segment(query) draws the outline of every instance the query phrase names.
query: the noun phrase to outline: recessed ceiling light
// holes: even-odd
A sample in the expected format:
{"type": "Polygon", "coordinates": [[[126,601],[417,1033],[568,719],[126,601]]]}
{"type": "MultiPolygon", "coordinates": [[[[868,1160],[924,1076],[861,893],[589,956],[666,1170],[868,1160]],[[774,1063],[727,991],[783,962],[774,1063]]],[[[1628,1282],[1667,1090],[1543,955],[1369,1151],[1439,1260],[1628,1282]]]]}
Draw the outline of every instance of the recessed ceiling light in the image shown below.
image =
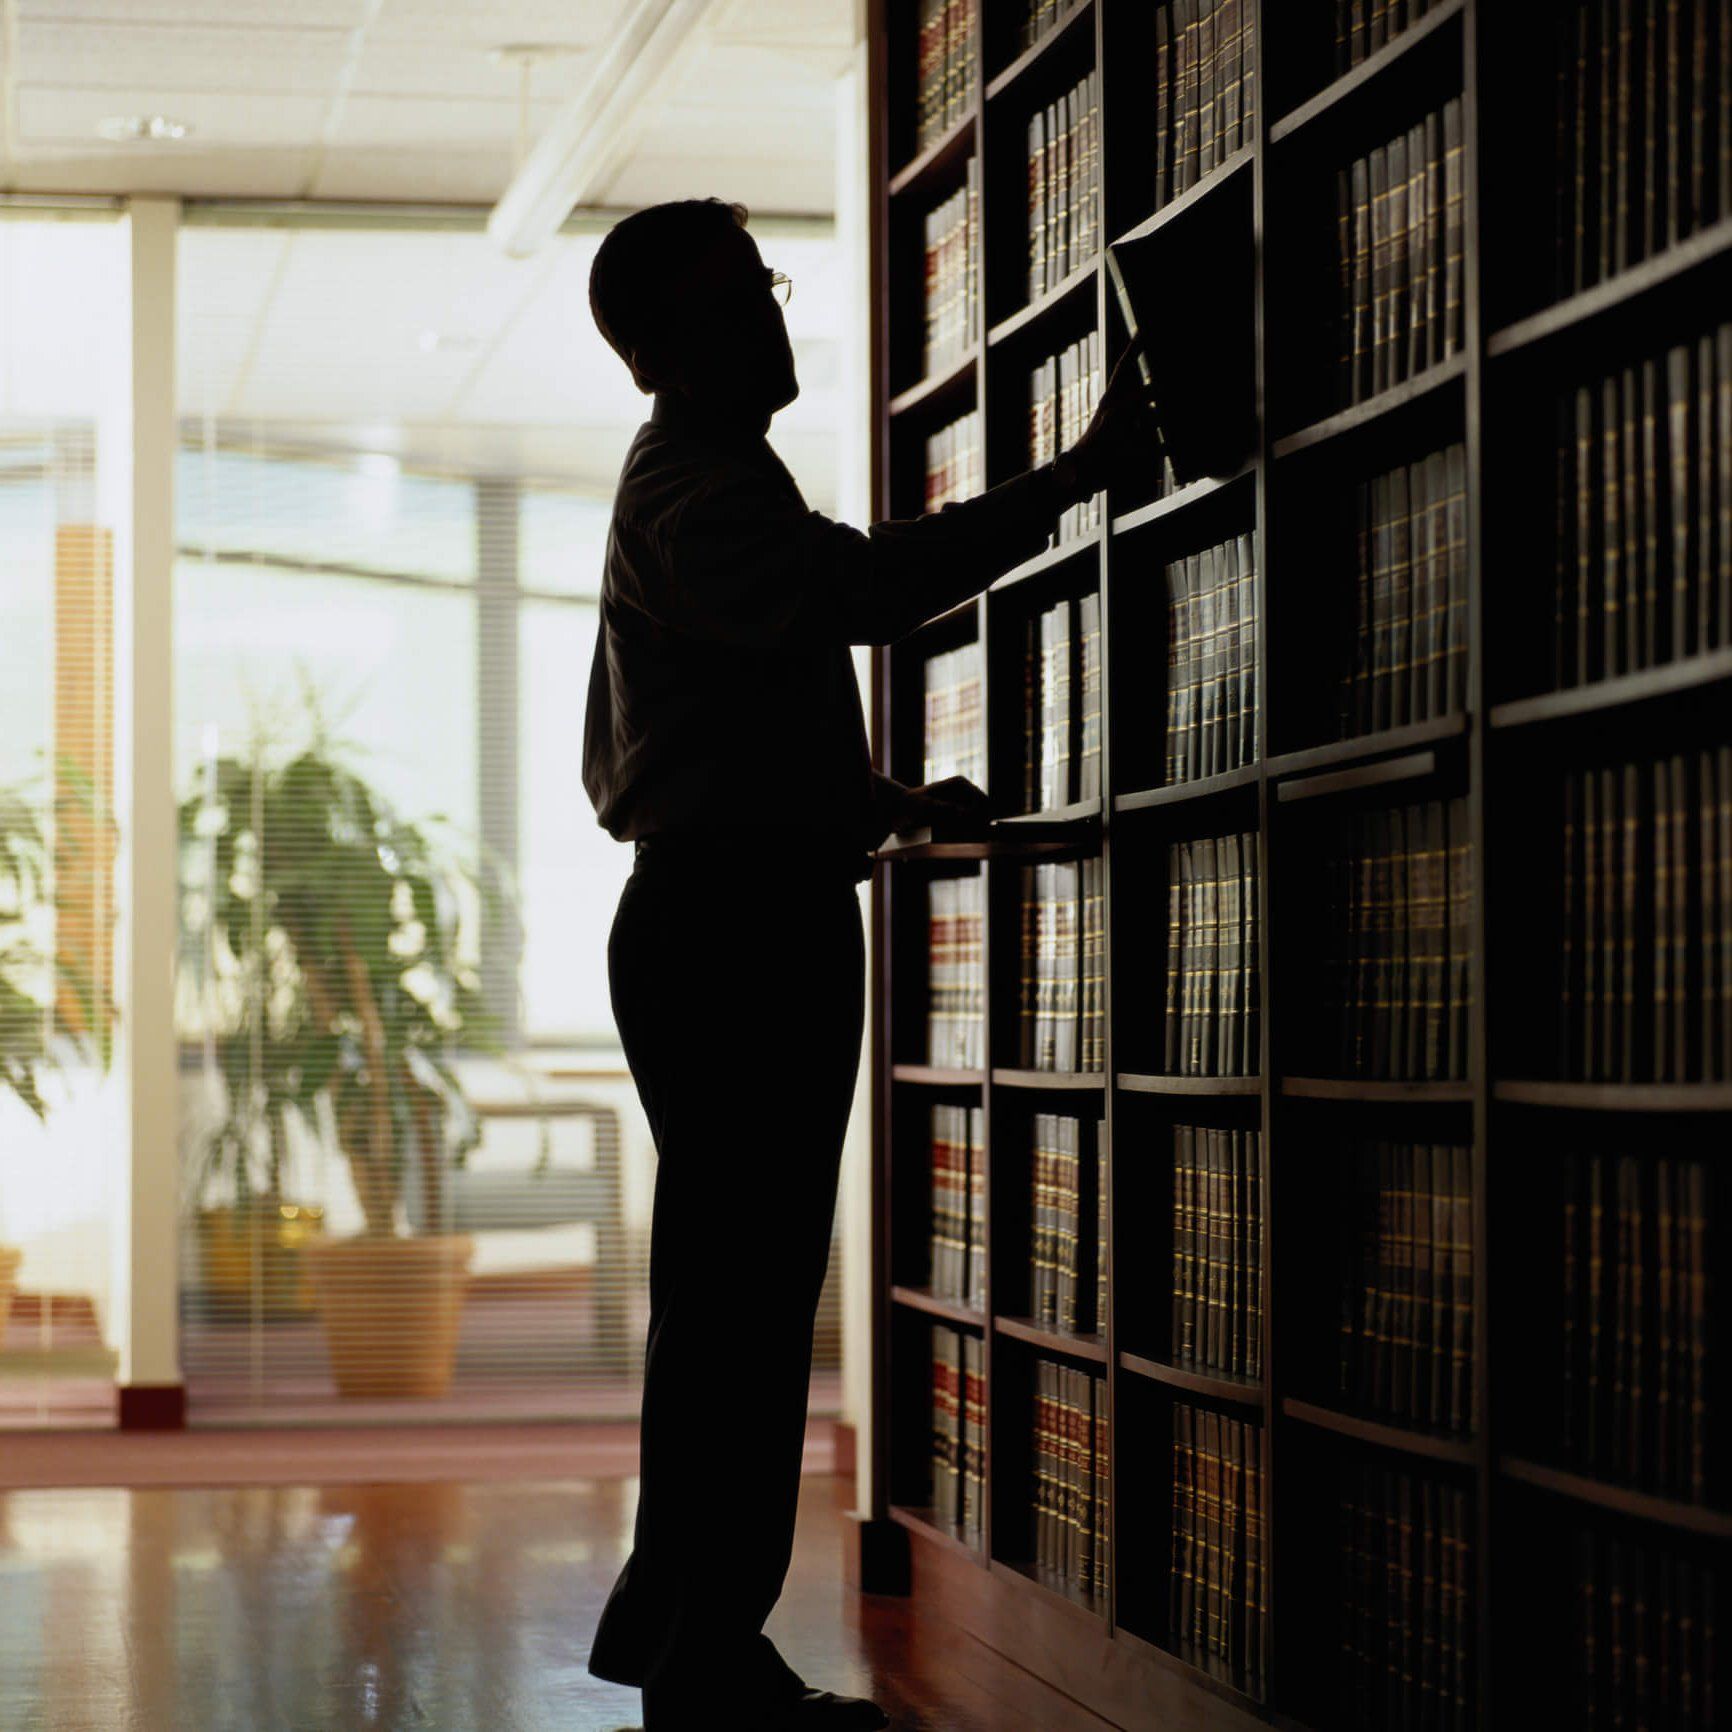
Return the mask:
{"type": "Polygon", "coordinates": [[[97,130],[100,136],[112,142],[171,142],[183,139],[193,130],[189,123],[161,114],[119,115],[107,117],[98,123],[97,130]]]}

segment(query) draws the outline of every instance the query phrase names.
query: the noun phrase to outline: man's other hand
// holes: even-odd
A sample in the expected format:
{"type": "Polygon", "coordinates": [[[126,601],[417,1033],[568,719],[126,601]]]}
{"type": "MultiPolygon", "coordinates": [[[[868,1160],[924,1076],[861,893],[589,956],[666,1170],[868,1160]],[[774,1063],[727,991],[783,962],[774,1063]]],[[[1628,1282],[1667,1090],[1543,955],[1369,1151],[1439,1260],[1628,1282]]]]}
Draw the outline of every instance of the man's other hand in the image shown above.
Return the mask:
{"type": "Polygon", "coordinates": [[[898,787],[889,813],[891,830],[901,834],[930,825],[984,829],[989,817],[988,796],[978,787],[964,777],[949,777],[932,783],[914,787],[898,787]]]}
{"type": "Polygon", "coordinates": [[[1082,498],[1108,486],[1148,480],[1159,457],[1159,432],[1150,388],[1144,381],[1133,344],[1120,355],[1087,429],[1067,455],[1074,466],[1082,498]]]}

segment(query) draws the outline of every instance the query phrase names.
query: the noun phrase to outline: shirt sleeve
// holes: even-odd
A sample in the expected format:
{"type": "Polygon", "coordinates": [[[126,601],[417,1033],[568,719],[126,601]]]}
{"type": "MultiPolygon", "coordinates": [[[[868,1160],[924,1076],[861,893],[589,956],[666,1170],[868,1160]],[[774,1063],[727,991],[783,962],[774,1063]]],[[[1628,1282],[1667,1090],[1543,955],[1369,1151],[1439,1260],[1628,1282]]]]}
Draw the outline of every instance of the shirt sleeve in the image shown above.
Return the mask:
{"type": "Polygon", "coordinates": [[[863,532],[808,509],[771,477],[748,472],[727,476],[691,495],[662,531],[665,593],[641,598],[670,629],[747,649],[768,649],[802,643],[888,644],[983,589],[997,577],[1043,548],[1060,511],[1070,502],[1048,465],[923,518],[882,522],[863,532]]]}

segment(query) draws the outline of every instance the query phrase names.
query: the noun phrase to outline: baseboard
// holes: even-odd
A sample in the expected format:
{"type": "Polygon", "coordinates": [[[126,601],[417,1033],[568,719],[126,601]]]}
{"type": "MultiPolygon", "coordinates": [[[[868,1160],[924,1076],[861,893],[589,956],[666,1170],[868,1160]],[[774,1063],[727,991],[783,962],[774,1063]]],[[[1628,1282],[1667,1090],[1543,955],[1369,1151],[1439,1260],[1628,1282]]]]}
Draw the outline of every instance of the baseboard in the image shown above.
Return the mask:
{"type": "Polygon", "coordinates": [[[844,1583],[854,1590],[874,1594],[907,1595],[910,1584],[909,1534],[897,1524],[886,1519],[872,1519],[852,1510],[844,1512],[844,1583]]]}
{"type": "Polygon", "coordinates": [[[176,1431],[186,1429],[186,1393],[184,1383],[157,1385],[122,1385],[118,1387],[118,1428],[122,1431],[176,1431]]]}

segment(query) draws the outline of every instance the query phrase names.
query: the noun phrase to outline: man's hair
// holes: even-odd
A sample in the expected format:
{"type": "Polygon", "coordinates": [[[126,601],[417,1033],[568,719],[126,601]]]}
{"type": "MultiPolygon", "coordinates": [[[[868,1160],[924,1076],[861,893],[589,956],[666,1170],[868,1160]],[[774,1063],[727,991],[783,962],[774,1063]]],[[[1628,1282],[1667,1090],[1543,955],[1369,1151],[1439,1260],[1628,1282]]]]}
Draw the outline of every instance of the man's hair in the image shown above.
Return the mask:
{"type": "Polygon", "coordinates": [[[590,306],[596,325],[610,346],[631,366],[633,352],[650,334],[669,336],[677,333],[693,262],[718,233],[745,227],[749,215],[744,205],[706,197],[651,205],[622,219],[604,236],[593,261],[589,279],[590,306]]]}

